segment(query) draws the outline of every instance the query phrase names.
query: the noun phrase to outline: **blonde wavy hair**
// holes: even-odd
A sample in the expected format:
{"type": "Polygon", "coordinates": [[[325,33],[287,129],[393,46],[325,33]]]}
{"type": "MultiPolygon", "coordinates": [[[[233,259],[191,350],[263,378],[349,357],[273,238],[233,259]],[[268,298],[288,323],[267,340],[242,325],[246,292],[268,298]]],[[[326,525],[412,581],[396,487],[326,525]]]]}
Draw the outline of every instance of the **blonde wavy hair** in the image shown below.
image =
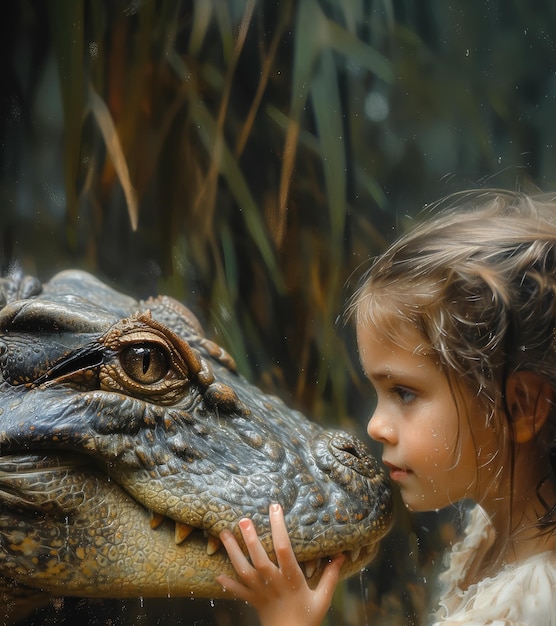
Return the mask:
{"type": "MultiPolygon", "coordinates": [[[[443,202],[450,206],[435,206],[431,216],[401,238],[375,260],[363,279],[360,287],[348,305],[348,314],[354,316],[357,324],[371,325],[390,340],[403,341],[402,328],[408,324],[419,332],[423,340],[422,350],[437,355],[443,369],[455,386],[464,384],[475,391],[491,409],[490,415],[508,415],[504,400],[507,377],[514,371],[529,370],[543,377],[556,389],[556,196],[531,197],[522,193],[491,190],[462,193],[443,202]]],[[[555,416],[551,415],[552,428],[547,440],[548,445],[555,446],[555,416]]]]}

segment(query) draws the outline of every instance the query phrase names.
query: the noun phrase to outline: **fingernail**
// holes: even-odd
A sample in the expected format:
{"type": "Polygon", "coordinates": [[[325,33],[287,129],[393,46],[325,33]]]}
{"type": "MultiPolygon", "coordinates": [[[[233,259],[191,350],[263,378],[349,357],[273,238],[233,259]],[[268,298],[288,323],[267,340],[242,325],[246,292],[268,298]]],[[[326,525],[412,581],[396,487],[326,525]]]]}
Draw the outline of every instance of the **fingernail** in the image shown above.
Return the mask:
{"type": "Polygon", "coordinates": [[[239,520],[238,524],[242,529],[246,529],[250,526],[251,522],[252,521],[248,518],[243,518],[239,520]]]}
{"type": "Polygon", "coordinates": [[[273,513],[277,513],[279,512],[281,508],[280,504],[276,503],[272,503],[269,508],[269,512],[273,513]]]}

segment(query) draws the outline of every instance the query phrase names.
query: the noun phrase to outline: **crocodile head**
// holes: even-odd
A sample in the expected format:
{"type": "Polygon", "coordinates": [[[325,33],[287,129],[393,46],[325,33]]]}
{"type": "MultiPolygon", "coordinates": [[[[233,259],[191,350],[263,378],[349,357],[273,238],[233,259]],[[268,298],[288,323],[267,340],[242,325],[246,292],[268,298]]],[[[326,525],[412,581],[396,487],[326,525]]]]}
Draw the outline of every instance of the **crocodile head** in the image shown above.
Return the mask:
{"type": "Polygon", "coordinates": [[[0,593],[5,600],[36,593],[90,597],[190,595],[221,598],[224,593],[214,579],[218,573],[234,573],[217,536],[227,527],[240,539],[236,523],[243,517],[252,517],[267,550],[272,556],[268,511],[270,502],[282,504],[294,551],[310,582],[318,582],[325,558],[345,551],[344,577],[360,570],[373,556],[378,542],[388,529],[391,516],[389,484],[362,443],[350,434],[326,430],[252,385],[237,373],[232,357],[205,336],[195,316],[185,307],[168,296],[140,302],[121,294],[86,273],[67,270],[44,285],[33,279],[13,276],[0,282],[0,593]]]}

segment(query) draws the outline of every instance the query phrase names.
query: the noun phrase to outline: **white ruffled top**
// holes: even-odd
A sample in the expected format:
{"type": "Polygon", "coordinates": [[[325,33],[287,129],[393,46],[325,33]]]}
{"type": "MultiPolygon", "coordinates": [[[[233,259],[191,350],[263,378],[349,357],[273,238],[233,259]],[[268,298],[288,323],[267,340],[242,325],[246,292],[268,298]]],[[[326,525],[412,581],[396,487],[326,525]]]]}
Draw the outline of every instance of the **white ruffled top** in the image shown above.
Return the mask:
{"type": "Polygon", "coordinates": [[[448,568],[440,577],[441,589],[439,608],[430,621],[433,626],[465,625],[474,626],[556,626],[556,551],[549,551],[537,554],[522,562],[506,565],[494,576],[485,578],[463,589],[465,578],[478,579],[474,575],[481,567],[485,556],[495,539],[494,530],[484,510],[478,505],[470,511],[470,519],[463,540],[454,545],[449,555],[448,568]]]}

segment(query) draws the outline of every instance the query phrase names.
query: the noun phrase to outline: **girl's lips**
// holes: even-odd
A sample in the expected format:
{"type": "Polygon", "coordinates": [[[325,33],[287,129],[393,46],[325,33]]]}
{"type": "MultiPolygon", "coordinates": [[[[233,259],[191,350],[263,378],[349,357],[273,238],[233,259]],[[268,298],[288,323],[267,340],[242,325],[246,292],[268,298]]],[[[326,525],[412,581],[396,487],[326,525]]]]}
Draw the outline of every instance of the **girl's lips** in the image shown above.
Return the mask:
{"type": "Polygon", "coordinates": [[[384,465],[389,469],[390,473],[390,478],[394,481],[398,481],[402,480],[412,473],[411,470],[402,468],[394,465],[385,461],[384,460],[384,465]]]}

